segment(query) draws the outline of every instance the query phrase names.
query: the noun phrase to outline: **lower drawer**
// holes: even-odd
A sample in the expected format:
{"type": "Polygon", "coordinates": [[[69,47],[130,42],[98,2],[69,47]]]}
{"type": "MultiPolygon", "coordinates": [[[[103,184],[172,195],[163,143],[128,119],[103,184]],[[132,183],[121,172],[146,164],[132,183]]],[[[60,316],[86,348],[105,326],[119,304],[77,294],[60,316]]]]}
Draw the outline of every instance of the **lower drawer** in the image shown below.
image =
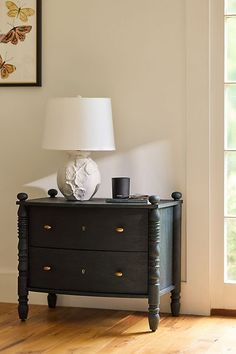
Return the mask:
{"type": "Polygon", "coordinates": [[[35,288],[84,292],[91,292],[133,294],[147,294],[148,256],[146,252],[120,252],[98,251],[87,251],[69,250],[51,249],[31,247],[29,254],[29,282],[28,287],[35,288]]]}

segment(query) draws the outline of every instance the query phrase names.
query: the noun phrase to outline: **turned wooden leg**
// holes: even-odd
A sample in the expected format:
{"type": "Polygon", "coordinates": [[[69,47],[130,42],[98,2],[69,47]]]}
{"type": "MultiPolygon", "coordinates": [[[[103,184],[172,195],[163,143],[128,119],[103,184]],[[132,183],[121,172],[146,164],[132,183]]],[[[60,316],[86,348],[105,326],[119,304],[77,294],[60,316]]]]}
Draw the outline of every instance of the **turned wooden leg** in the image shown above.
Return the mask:
{"type": "Polygon", "coordinates": [[[56,307],[57,299],[57,295],[53,293],[49,293],[47,297],[48,305],[49,308],[54,308],[56,307]]]}
{"type": "Polygon", "coordinates": [[[28,315],[28,289],[27,285],[28,279],[28,219],[27,210],[25,206],[25,201],[28,197],[26,193],[18,193],[17,197],[19,201],[18,218],[18,236],[19,240],[18,245],[18,273],[19,271],[18,278],[18,312],[20,320],[26,320],[28,315]]]}
{"type": "Polygon", "coordinates": [[[181,280],[181,210],[182,204],[180,200],[183,195],[179,192],[172,193],[172,198],[177,201],[180,201],[179,204],[174,207],[173,214],[173,281],[175,288],[171,293],[171,312],[173,316],[178,316],[180,312],[180,302],[181,280]]]}
{"type": "Polygon", "coordinates": [[[172,316],[176,316],[175,317],[179,316],[180,310],[180,292],[175,290],[174,289],[171,293],[171,310],[172,316]]]}
{"type": "Polygon", "coordinates": [[[19,296],[18,305],[18,310],[19,318],[23,321],[25,321],[27,319],[28,315],[28,297],[26,296],[19,296]]]}
{"type": "MultiPolygon", "coordinates": [[[[150,329],[154,332],[158,327],[159,322],[160,318],[159,314],[160,298],[160,236],[160,213],[157,207],[149,212],[149,264],[148,271],[149,275],[148,286],[148,298],[149,310],[148,316],[150,329]]],[[[153,205],[157,204],[160,198],[153,196],[148,199],[153,205]]]]}
{"type": "Polygon", "coordinates": [[[159,323],[160,319],[159,312],[159,307],[158,307],[154,305],[149,305],[149,312],[148,314],[149,326],[151,330],[151,331],[155,332],[157,330],[159,323]]]}

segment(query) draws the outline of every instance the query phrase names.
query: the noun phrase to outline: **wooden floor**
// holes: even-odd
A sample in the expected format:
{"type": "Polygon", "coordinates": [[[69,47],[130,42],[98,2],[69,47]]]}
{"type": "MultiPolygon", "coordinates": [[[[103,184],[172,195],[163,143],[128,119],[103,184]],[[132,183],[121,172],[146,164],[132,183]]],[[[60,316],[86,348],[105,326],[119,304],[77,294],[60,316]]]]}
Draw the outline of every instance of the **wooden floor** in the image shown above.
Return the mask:
{"type": "Polygon", "coordinates": [[[236,354],[236,318],[182,316],[178,318],[162,315],[161,322],[158,330],[154,333],[149,331],[147,319],[145,313],[105,310],[70,308],[63,308],[49,309],[45,306],[30,305],[29,319],[25,322],[18,321],[16,305],[12,304],[0,304],[0,353],[6,353],[22,354],[31,353],[38,354],[43,353],[60,354],[89,353],[93,354],[97,353],[108,354],[113,353],[120,354],[138,353],[158,354],[165,353],[169,354],[179,353],[183,354],[192,353],[225,353],[236,354]]]}

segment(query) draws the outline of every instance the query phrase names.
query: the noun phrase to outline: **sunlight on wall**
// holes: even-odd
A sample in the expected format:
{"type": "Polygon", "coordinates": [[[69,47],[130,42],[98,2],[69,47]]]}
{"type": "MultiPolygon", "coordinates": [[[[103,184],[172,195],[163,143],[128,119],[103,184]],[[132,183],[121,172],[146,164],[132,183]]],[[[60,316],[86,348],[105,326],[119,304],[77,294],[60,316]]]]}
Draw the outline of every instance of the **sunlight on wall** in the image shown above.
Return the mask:
{"type": "MultiPolygon", "coordinates": [[[[111,197],[111,177],[126,176],[131,177],[131,194],[147,194],[149,195],[156,194],[163,198],[168,198],[173,191],[182,189],[180,185],[178,187],[174,172],[177,167],[174,163],[174,156],[173,147],[170,141],[160,141],[143,145],[122,153],[111,153],[106,157],[104,153],[102,158],[97,157],[96,160],[102,177],[102,181],[99,189],[95,196],[96,197],[111,197]]],[[[55,173],[25,184],[24,187],[32,191],[35,187],[37,193],[40,189],[46,195],[49,188],[54,188],[58,190],[55,171],[55,173]]],[[[66,153],[60,152],[64,155],[66,153]]]]}

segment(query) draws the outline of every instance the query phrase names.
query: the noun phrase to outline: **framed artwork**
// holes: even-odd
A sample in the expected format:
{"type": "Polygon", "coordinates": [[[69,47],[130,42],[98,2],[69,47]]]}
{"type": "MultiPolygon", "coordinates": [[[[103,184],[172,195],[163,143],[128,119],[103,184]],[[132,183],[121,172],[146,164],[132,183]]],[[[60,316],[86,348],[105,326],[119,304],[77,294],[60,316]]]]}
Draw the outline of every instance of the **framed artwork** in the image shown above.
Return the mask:
{"type": "Polygon", "coordinates": [[[0,0],[0,86],[41,86],[41,4],[41,0],[16,0],[12,1],[0,0]]]}

